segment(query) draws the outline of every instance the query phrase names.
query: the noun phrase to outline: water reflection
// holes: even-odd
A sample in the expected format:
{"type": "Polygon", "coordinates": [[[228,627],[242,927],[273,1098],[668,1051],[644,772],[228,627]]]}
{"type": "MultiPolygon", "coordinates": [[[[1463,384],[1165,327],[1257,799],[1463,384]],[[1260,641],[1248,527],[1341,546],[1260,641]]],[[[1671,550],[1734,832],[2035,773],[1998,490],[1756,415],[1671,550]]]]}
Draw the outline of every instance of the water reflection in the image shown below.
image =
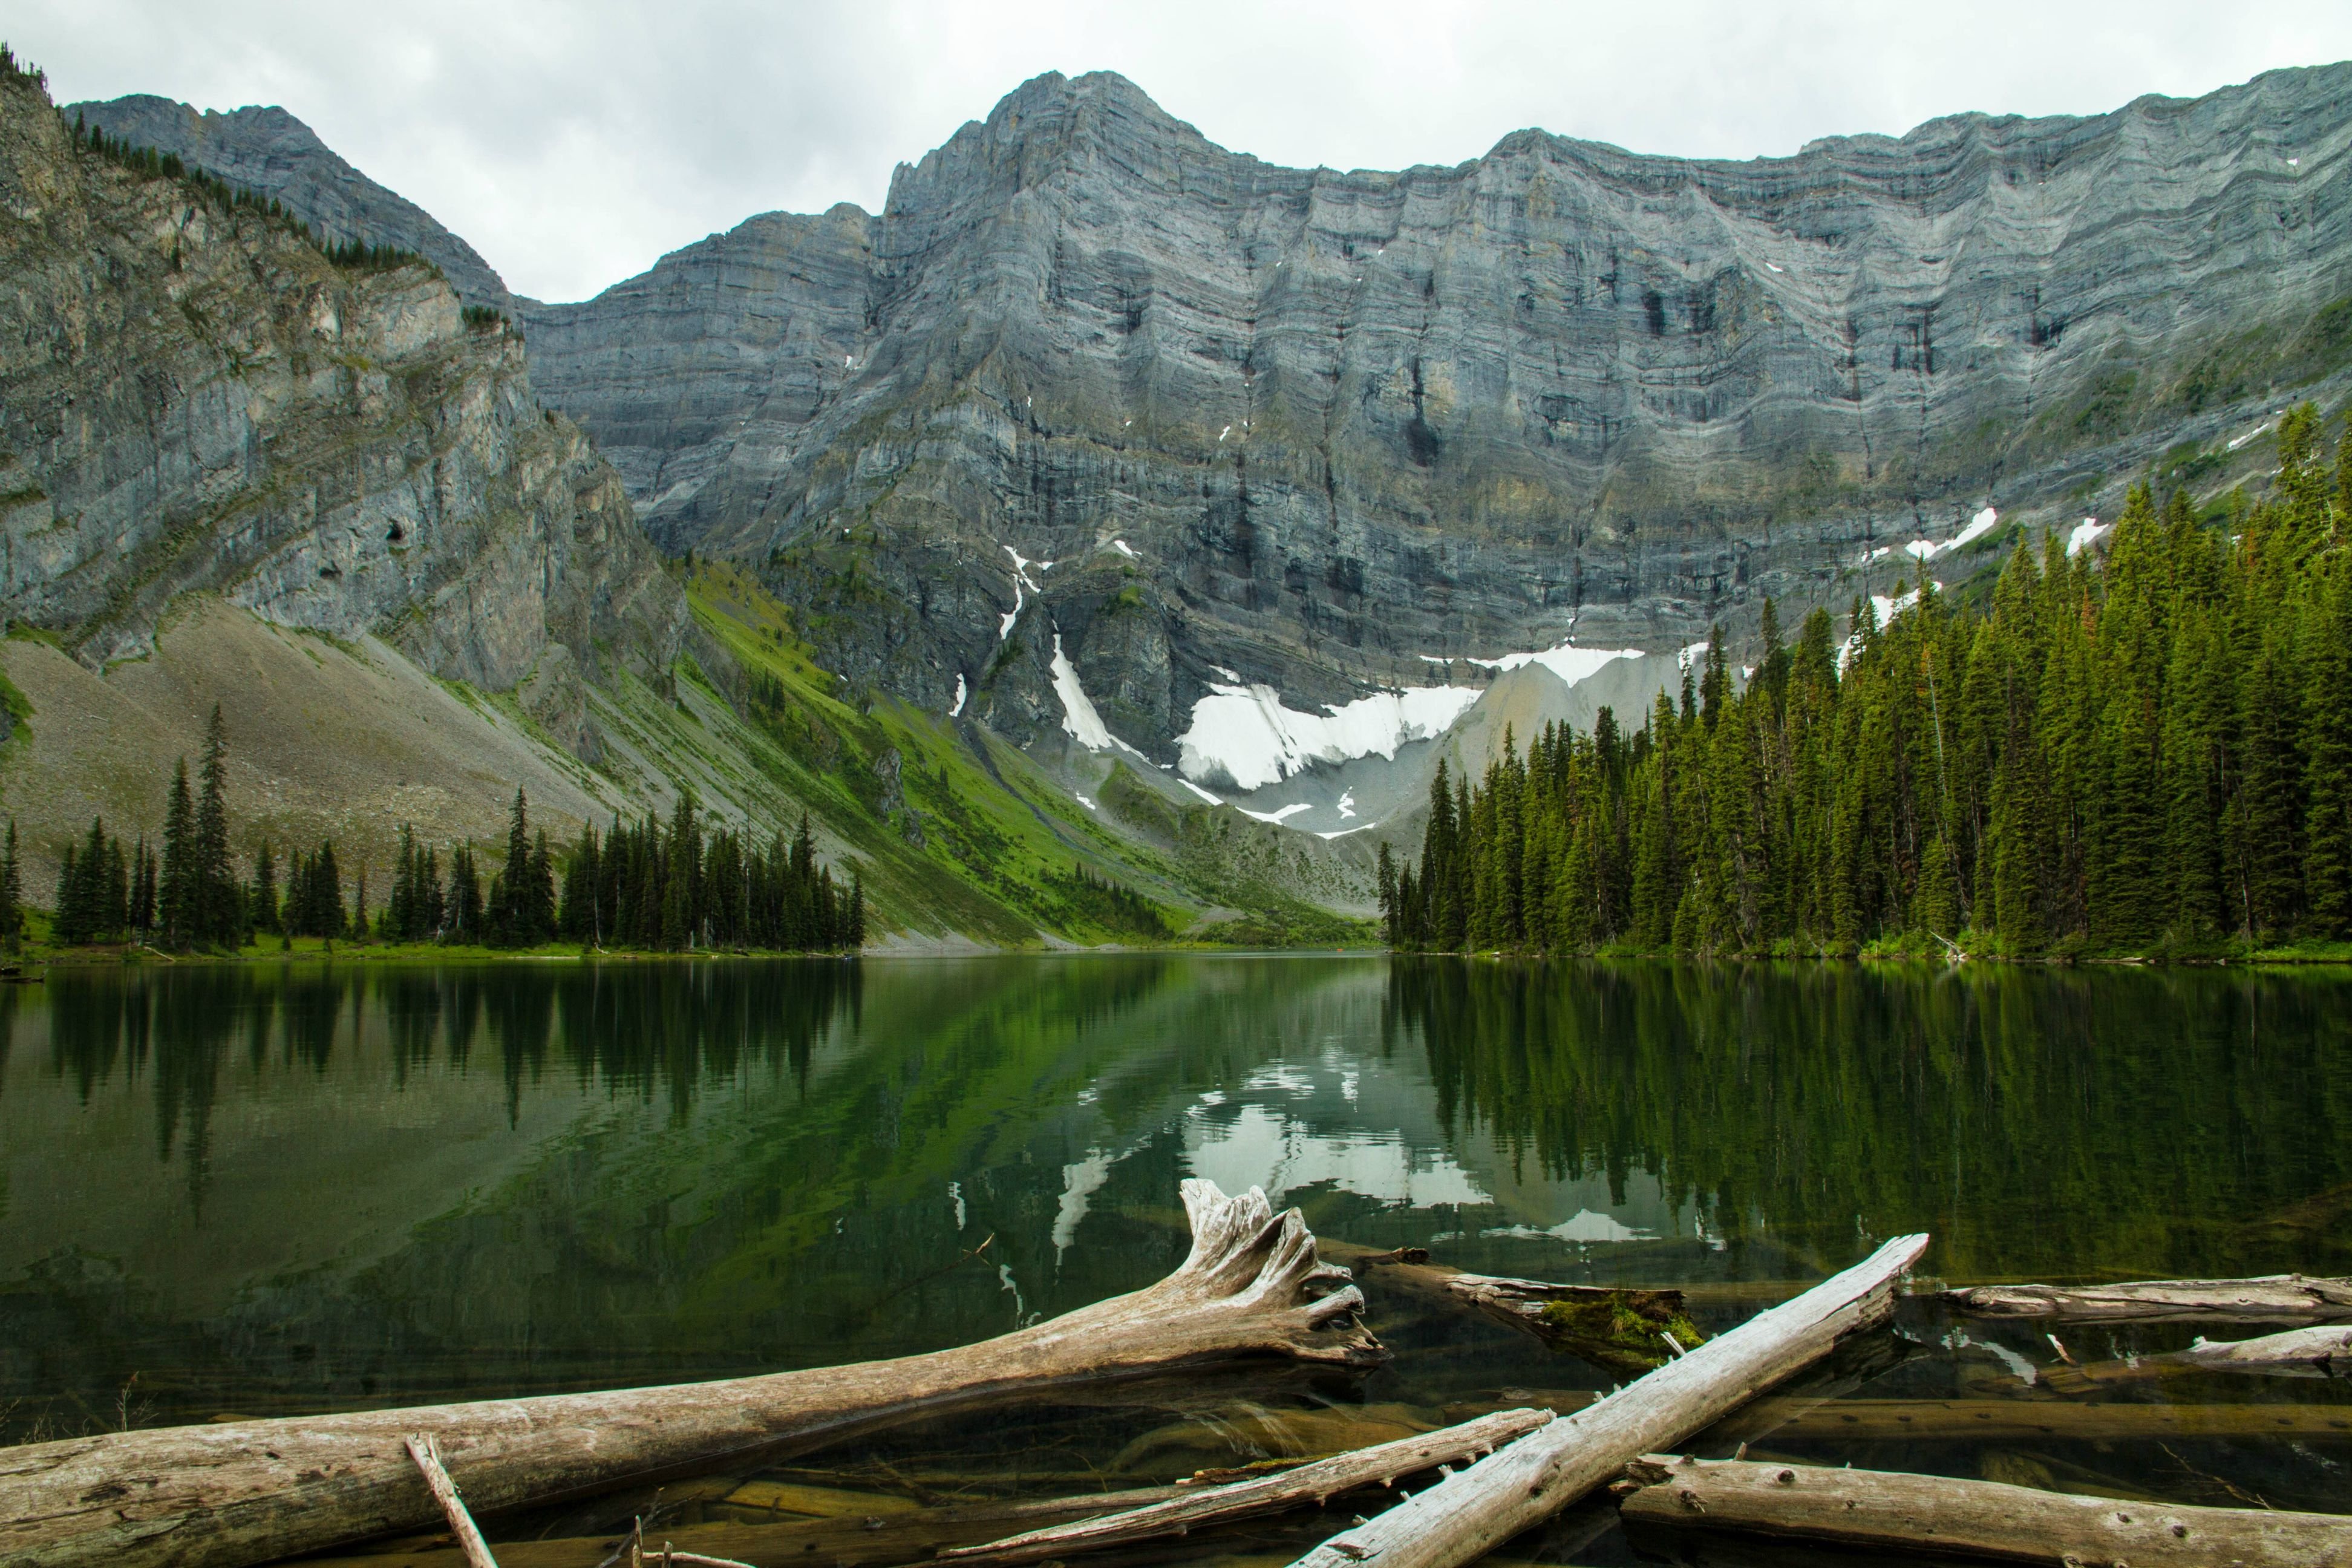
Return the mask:
{"type": "MultiPolygon", "coordinates": [[[[1814,1277],[1901,1229],[1934,1231],[1933,1269],[1968,1278],[2352,1269],[2352,991],[2337,975],[1489,963],[1129,955],[961,961],[55,971],[46,988],[0,991],[0,1403],[72,1427],[135,1371],[159,1413],[191,1417],[706,1375],[900,1352],[982,1336],[1152,1279],[1183,1253],[1176,1184],[1193,1173],[1301,1205],[1318,1232],[1374,1246],[1436,1245],[1449,1262],[1493,1272],[1656,1281],[1814,1277]]],[[[1470,1371],[1491,1384],[1508,1353],[1483,1342],[1476,1357],[1415,1363],[1436,1397],[1470,1371]]]]}

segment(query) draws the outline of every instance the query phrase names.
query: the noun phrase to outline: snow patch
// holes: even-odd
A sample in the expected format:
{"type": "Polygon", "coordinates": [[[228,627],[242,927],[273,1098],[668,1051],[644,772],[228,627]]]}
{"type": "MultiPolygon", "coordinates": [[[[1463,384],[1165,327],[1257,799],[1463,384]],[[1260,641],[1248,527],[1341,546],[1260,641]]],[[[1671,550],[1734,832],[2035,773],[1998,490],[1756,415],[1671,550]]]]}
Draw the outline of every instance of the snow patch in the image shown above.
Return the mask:
{"type": "Polygon", "coordinates": [[[957,678],[956,693],[953,704],[949,710],[948,716],[951,718],[960,716],[967,701],[968,692],[965,677],[960,671],[957,678]]]}
{"type": "Polygon", "coordinates": [[[1990,532],[1998,524],[1999,515],[1995,508],[1988,505],[1978,512],[1964,529],[1941,549],[1946,552],[1957,551],[1990,532]]]}
{"type": "Polygon", "coordinates": [[[1336,808],[1342,820],[1354,817],[1357,814],[1354,808],[1354,800],[1351,790],[1346,790],[1338,803],[1336,808]]]}
{"type": "Polygon", "coordinates": [[[1270,813],[1262,813],[1241,807],[1235,807],[1244,815],[1265,823],[1279,825],[1288,816],[1312,809],[1310,803],[1293,803],[1270,813]]]}
{"type": "MultiPolygon", "coordinates": [[[[1978,512],[1967,525],[1953,539],[1941,544],[1924,540],[1916,540],[1903,547],[1906,552],[1923,562],[1958,551],[1991,531],[2000,520],[1996,509],[1989,505],[1978,512]]],[[[1874,560],[1888,552],[1882,550],[1872,552],[1869,558],[1874,560]]]]}
{"type": "Polygon", "coordinates": [[[2274,421],[2266,420],[2258,426],[2226,443],[2226,450],[2233,452],[2240,449],[2271,429],[2274,421]]]}
{"type": "MultiPolygon", "coordinates": [[[[1877,629],[1884,630],[1898,616],[1916,605],[1920,596],[1919,591],[1915,589],[1897,597],[1874,595],[1870,596],[1877,629]]],[[[1842,676],[1851,661],[1861,651],[1862,635],[1858,630],[1840,647],[1837,657],[1837,669],[1842,676]]],[[[1940,593],[1943,585],[1939,583],[1935,585],[1940,593]]]]}
{"type": "Polygon", "coordinates": [[[1212,805],[1223,805],[1226,804],[1221,797],[1184,778],[1180,774],[1177,781],[1193,794],[1212,805]]]}
{"type": "Polygon", "coordinates": [[[1051,669],[1054,689],[1065,709],[1063,729],[1092,751],[1110,750],[1117,743],[1082,688],[1076,671],[1063,648],[1061,634],[1055,633],[1051,669]]]}
{"type": "Polygon", "coordinates": [[[1125,556],[1130,559],[1138,559],[1137,553],[1122,540],[1113,540],[1110,546],[1125,556]]]}
{"type": "Polygon", "coordinates": [[[2071,531],[2064,552],[2070,557],[2077,555],[2112,530],[2113,525],[2102,525],[2095,517],[2086,518],[2071,531]]]}
{"type": "Polygon", "coordinates": [[[1357,826],[1331,831],[1317,831],[1317,837],[1328,841],[1370,830],[1378,826],[1378,823],[1366,823],[1357,826]]]}
{"type": "Polygon", "coordinates": [[[1239,683],[1242,678],[1234,671],[1222,667],[1211,666],[1212,670],[1225,681],[1231,683],[1239,683]]]}
{"type": "Polygon", "coordinates": [[[1640,650],[1580,648],[1566,642],[1548,650],[1509,654],[1495,659],[1470,658],[1467,662],[1479,667],[1507,672],[1531,663],[1541,665],[1571,686],[1588,679],[1614,660],[1642,658],[1640,650]]]}
{"type": "Polygon", "coordinates": [[[1693,666],[1694,662],[1705,655],[1710,646],[1710,640],[1703,639],[1676,651],[1678,668],[1688,669],[1693,666]]]}
{"type": "Polygon", "coordinates": [[[1767,260],[1765,264],[1769,271],[1776,273],[1783,273],[1785,269],[1767,260]]]}
{"type": "Polygon", "coordinates": [[[1252,790],[1277,782],[1319,762],[1335,763],[1375,754],[1391,760],[1402,744],[1443,734],[1481,694],[1476,689],[1454,687],[1412,688],[1375,694],[1341,706],[1328,705],[1322,716],[1286,709],[1275,689],[1263,685],[1220,684],[1195,704],[1189,731],[1177,738],[1181,773],[1196,780],[1223,771],[1239,790],[1252,790]]]}
{"type": "Polygon", "coordinates": [[[1075,800],[1090,811],[1099,811],[1097,803],[1082,793],[1073,792],[1075,800]]]}

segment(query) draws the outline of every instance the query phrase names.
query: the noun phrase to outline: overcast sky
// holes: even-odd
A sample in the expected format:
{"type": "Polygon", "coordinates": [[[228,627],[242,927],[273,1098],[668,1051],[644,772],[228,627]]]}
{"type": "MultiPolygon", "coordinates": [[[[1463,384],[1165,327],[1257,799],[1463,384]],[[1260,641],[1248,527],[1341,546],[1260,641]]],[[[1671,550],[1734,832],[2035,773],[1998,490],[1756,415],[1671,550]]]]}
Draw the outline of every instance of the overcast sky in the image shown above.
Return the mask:
{"type": "Polygon", "coordinates": [[[663,253],[764,210],[817,211],[845,199],[877,210],[897,162],[915,160],[1030,76],[1118,69],[1216,142],[1286,164],[1387,168],[1471,159],[1525,125],[1654,153],[1735,157],[1788,153],[1826,133],[1901,131],[1951,111],[2099,112],[2148,91],[2189,96],[2275,68],[2352,58],[2352,7],[2338,0],[2046,0],[1979,5],[1682,1],[1652,5],[1354,4],[1081,3],[766,5],[740,0],[560,0],[509,5],[495,0],[11,0],[5,26],[18,55],[47,68],[58,101],[152,92],[210,108],[282,104],[350,161],[462,233],[521,293],[578,299],[643,269],[663,253]]]}

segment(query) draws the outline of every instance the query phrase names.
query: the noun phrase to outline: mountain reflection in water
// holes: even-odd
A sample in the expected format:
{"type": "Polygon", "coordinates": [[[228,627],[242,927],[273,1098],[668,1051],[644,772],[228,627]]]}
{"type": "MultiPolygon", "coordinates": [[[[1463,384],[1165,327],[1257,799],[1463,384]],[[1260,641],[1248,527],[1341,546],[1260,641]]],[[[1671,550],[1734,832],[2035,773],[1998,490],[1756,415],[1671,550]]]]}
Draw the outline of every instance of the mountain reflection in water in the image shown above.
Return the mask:
{"type": "MultiPolygon", "coordinates": [[[[1177,1182],[1193,1173],[1302,1205],[1318,1234],[1372,1246],[1423,1245],[1474,1270],[1652,1283],[1816,1279],[1905,1229],[1935,1233],[1928,1270],[1960,1279],[2352,1270],[2352,987],[2329,973],[1495,963],[1304,956],[1093,955],[928,961],[57,969],[45,986],[0,990],[0,1399],[9,1436],[109,1424],[127,1377],[157,1421],[701,1377],[905,1352],[977,1338],[1150,1281],[1183,1255],[1177,1182]]],[[[1402,1360],[1387,1379],[1429,1391],[1563,1373],[1507,1341],[1470,1330],[1478,1358],[1402,1360]]]]}

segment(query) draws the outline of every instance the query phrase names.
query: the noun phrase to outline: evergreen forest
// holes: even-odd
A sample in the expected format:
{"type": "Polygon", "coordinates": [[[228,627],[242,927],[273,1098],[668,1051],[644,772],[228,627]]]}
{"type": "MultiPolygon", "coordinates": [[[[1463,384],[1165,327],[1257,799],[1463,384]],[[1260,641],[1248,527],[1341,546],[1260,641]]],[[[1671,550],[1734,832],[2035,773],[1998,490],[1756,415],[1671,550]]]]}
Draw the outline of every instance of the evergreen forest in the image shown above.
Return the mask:
{"type": "MultiPolygon", "coordinates": [[[[469,844],[450,846],[445,879],[441,855],[404,826],[385,900],[371,901],[364,864],[348,884],[331,840],[279,858],[263,841],[244,877],[235,865],[225,795],[226,742],[218,708],[214,710],[195,788],[183,761],[170,785],[160,845],[110,836],[100,817],[60,857],[49,940],[58,947],[127,942],[171,952],[235,950],[273,934],[289,948],[294,938],[520,948],[562,941],[588,947],[679,952],[699,950],[854,951],[865,942],[866,911],[863,882],[854,875],[845,886],[818,862],[807,818],[789,841],[779,830],[761,845],[747,829],[706,826],[690,794],[680,797],[667,826],[651,816],[633,825],[615,817],[606,834],[586,825],[568,849],[552,848],[544,829],[532,829],[523,791],[513,799],[502,863],[487,868],[469,844]]],[[[13,946],[23,932],[17,837],[12,821],[0,857],[0,940],[13,946]]]]}
{"type": "Polygon", "coordinates": [[[1520,755],[1510,740],[1477,782],[1438,773],[1418,863],[1381,863],[1385,933],[1399,950],[1795,954],[1916,951],[2032,956],[2150,955],[2189,958],[2352,941],[2352,420],[2328,464],[2316,410],[2305,404],[2281,419],[2277,480],[2259,501],[2238,491],[2210,517],[2137,487],[2098,553],[2021,537],[1981,603],[1955,603],[1921,574],[1915,600],[1900,583],[1888,625],[1857,597],[1844,640],[1818,608],[1785,643],[1774,605],[1766,602],[1752,667],[1738,683],[1721,628],[1685,674],[1678,705],[1664,694],[1632,734],[1605,709],[1587,733],[1550,725],[1520,755]]]}

